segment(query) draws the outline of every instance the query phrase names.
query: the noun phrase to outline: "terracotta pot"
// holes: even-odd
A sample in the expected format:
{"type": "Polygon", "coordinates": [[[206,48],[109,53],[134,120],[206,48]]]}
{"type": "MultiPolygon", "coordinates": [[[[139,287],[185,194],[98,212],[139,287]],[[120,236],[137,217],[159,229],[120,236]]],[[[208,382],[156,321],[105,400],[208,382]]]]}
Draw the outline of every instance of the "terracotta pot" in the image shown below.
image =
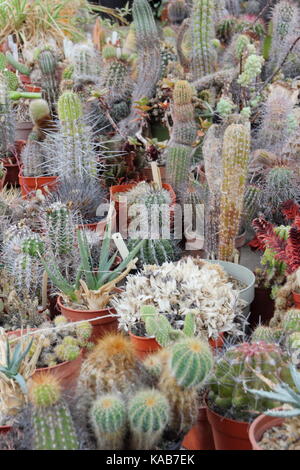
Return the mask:
{"type": "Polygon", "coordinates": [[[218,349],[223,347],[224,343],[224,333],[220,333],[217,339],[209,339],[209,343],[212,348],[214,349],[218,349]]]}
{"type": "Polygon", "coordinates": [[[293,290],[292,294],[293,296],[294,306],[296,309],[300,309],[300,293],[294,292],[293,290]]]}
{"type": "Polygon", "coordinates": [[[249,423],[240,421],[236,421],[224,417],[211,410],[210,408],[207,408],[207,416],[211,426],[213,434],[215,446],[216,450],[251,450],[252,448],[249,438],[248,433],[249,427],[249,423]]]}
{"type": "Polygon", "coordinates": [[[20,122],[16,122],[15,131],[16,139],[18,140],[22,140],[27,141],[28,138],[33,128],[33,124],[32,122],[22,121],[18,121],[20,122]]]}
{"type": "Polygon", "coordinates": [[[193,428],[189,432],[185,437],[182,444],[185,449],[190,450],[215,450],[214,440],[210,424],[207,418],[207,407],[200,407],[198,415],[197,422],[193,428]]]}
{"type": "Polygon", "coordinates": [[[83,358],[83,352],[81,351],[79,356],[75,359],[71,361],[67,361],[57,365],[50,367],[40,368],[35,371],[32,377],[37,377],[46,373],[49,373],[59,379],[61,385],[63,389],[68,390],[76,386],[77,380],[79,376],[80,371],[83,358]]]}
{"type": "Polygon", "coordinates": [[[246,231],[245,231],[241,233],[243,234],[238,235],[235,239],[235,248],[237,249],[241,248],[245,245],[246,241],[246,231]]]}
{"type": "Polygon", "coordinates": [[[4,166],[6,170],[6,175],[4,181],[4,185],[8,184],[9,185],[13,186],[18,185],[18,176],[20,169],[18,163],[8,163],[10,162],[4,160],[4,166]]]}
{"type": "Polygon", "coordinates": [[[255,294],[253,302],[251,306],[251,310],[250,315],[248,320],[251,328],[255,328],[259,324],[268,325],[270,321],[274,314],[274,300],[270,297],[271,293],[271,289],[259,288],[255,288],[255,294]]]}
{"type": "Polygon", "coordinates": [[[150,354],[155,352],[162,348],[161,347],[158,343],[155,338],[143,337],[134,335],[133,333],[129,332],[130,339],[134,347],[137,357],[143,360],[146,357],[150,354]]]}
{"type": "Polygon", "coordinates": [[[12,426],[0,426],[0,434],[5,434],[9,432],[10,430],[11,432],[12,426]]]}
{"type": "Polygon", "coordinates": [[[36,86],[31,84],[25,84],[24,87],[27,92],[37,93],[41,93],[42,92],[42,88],[40,86],[36,86]]]}
{"type": "Polygon", "coordinates": [[[39,189],[40,189],[45,196],[56,189],[58,185],[58,176],[38,177],[24,177],[22,174],[22,168],[19,175],[19,183],[21,187],[21,191],[23,199],[26,199],[27,196],[39,189]]]}
{"type": "MultiPolygon", "coordinates": [[[[107,217],[104,217],[101,221],[89,224],[84,224],[78,225],[79,230],[80,229],[88,229],[93,231],[97,231],[99,234],[100,239],[103,239],[105,231],[107,224],[107,217]]],[[[112,222],[112,226],[111,227],[112,233],[116,233],[117,218],[116,214],[116,210],[114,208],[111,221],[112,222]]]]}
{"type": "MultiPolygon", "coordinates": [[[[73,322],[85,320],[89,320],[95,318],[112,314],[116,314],[115,309],[111,308],[107,308],[100,310],[91,311],[87,310],[75,310],[65,306],[62,302],[64,301],[60,295],[57,300],[57,305],[61,312],[69,321],[73,322]]],[[[89,322],[92,324],[93,328],[92,337],[91,335],[90,341],[95,342],[100,338],[104,336],[108,332],[116,332],[118,329],[118,317],[109,317],[89,322]]]]}
{"type": "MultiPolygon", "coordinates": [[[[123,223],[120,219],[120,214],[125,210],[127,206],[126,202],[119,202],[116,196],[117,193],[124,193],[124,194],[130,190],[138,184],[136,182],[131,184],[110,186],[110,199],[115,202],[115,208],[117,212],[119,225],[119,233],[123,234],[124,238],[127,238],[127,228],[128,222],[127,217],[124,218],[126,219],[123,223]]],[[[168,184],[165,183],[161,186],[170,193],[172,201],[170,205],[170,214],[171,224],[174,216],[174,213],[172,209],[176,202],[176,195],[172,187],[168,184]]]]}
{"type": "Polygon", "coordinates": [[[31,84],[31,80],[29,76],[19,73],[19,75],[20,79],[23,84],[31,84]]]}
{"type": "Polygon", "coordinates": [[[260,415],[251,423],[249,431],[249,437],[253,450],[264,450],[259,445],[259,443],[262,438],[264,433],[269,429],[278,426],[282,425],[284,421],[284,418],[278,418],[265,415],[260,415]]]}

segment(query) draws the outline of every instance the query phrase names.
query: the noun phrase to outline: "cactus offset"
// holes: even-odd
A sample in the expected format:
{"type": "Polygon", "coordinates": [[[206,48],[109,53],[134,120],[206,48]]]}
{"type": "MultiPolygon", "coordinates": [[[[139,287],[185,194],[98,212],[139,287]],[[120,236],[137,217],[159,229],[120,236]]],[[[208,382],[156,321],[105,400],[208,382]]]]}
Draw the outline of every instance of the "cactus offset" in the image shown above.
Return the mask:
{"type": "Polygon", "coordinates": [[[222,156],[223,160],[223,178],[221,191],[220,212],[219,250],[218,251],[219,259],[223,260],[232,261],[234,253],[234,246],[235,238],[238,234],[243,207],[243,203],[248,167],[250,140],[250,130],[246,125],[238,124],[231,124],[226,130],[224,135],[223,150],[222,156]]]}
{"type": "Polygon", "coordinates": [[[97,439],[98,449],[101,450],[122,450],[124,446],[124,442],[127,428],[126,423],[127,418],[125,404],[117,395],[109,394],[102,396],[95,401],[92,406],[89,415],[93,431],[97,439]]]}
{"type": "Polygon", "coordinates": [[[169,405],[167,399],[157,390],[150,389],[140,391],[129,401],[128,416],[130,425],[131,437],[131,449],[138,450],[148,450],[153,449],[156,444],[158,444],[169,419],[169,405]]]}

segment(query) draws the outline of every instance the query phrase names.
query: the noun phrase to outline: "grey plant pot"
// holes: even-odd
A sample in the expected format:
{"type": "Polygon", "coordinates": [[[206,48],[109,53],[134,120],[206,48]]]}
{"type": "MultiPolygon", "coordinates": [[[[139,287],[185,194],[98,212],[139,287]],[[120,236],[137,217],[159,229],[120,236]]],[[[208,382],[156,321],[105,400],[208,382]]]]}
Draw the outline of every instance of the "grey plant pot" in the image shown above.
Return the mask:
{"type": "Polygon", "coordinates": [[[205,260],[212,263],[220,264],[228,274],[238,280],[246,284],[248,286],[241,290],[239,294],[239,298],[247,302],[247,306],[243,309],[243,313],[247,318],[250,311],[250,306],[254,299],[255,285],[255,275],[251,270],[246,267],[239,264],[218,260],[205,260]]]}

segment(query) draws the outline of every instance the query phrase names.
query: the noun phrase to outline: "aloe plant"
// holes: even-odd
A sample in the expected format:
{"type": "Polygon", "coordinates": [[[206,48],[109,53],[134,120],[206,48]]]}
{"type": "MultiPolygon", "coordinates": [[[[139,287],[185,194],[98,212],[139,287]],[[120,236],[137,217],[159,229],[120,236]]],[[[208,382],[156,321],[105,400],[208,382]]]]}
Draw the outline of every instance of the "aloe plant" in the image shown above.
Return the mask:
{"type": "Polygon", "coordinates": [[[10,344],[7,338],[6,347],[6,366],[0,366],[0,371],[8,378],[16,381],[20,387],[23,393],[26,394],[27,392],[27,388],[25,380],[19,372],[21,367],[22,362],[30,350],[33,342],[33,338],[30,342],[24,351],[22,353],[21,346],[21,342],[18,343],[14,349],[13,355],[11,356],[10,344]]]}

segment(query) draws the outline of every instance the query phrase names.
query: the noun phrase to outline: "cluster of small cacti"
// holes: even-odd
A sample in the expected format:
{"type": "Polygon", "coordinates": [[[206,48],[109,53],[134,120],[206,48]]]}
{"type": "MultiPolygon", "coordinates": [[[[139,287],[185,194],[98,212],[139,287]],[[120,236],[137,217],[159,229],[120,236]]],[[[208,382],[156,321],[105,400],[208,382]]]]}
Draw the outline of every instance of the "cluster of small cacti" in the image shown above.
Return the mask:
{"type": "Polygon", "coordinates": [[[265,385],[257,374],[261,374],[276,383],[283,381],[291,384],[291,377],[288,365],[289,361],[287,355],[281,350],[279,346],[273,343],[267,343],[263,341],[249,343],[243,343],[229,348],[220,358],[216,360],[215,370],[210,387],[209,399],[217,408],[223,412],[230,412],[241,420],[249,418],[253,412],[262,412],[266,409],[278,406],[278,402],[270,400],[258,399],[249,393],[247,389],[265,389],[265,385]]]}

